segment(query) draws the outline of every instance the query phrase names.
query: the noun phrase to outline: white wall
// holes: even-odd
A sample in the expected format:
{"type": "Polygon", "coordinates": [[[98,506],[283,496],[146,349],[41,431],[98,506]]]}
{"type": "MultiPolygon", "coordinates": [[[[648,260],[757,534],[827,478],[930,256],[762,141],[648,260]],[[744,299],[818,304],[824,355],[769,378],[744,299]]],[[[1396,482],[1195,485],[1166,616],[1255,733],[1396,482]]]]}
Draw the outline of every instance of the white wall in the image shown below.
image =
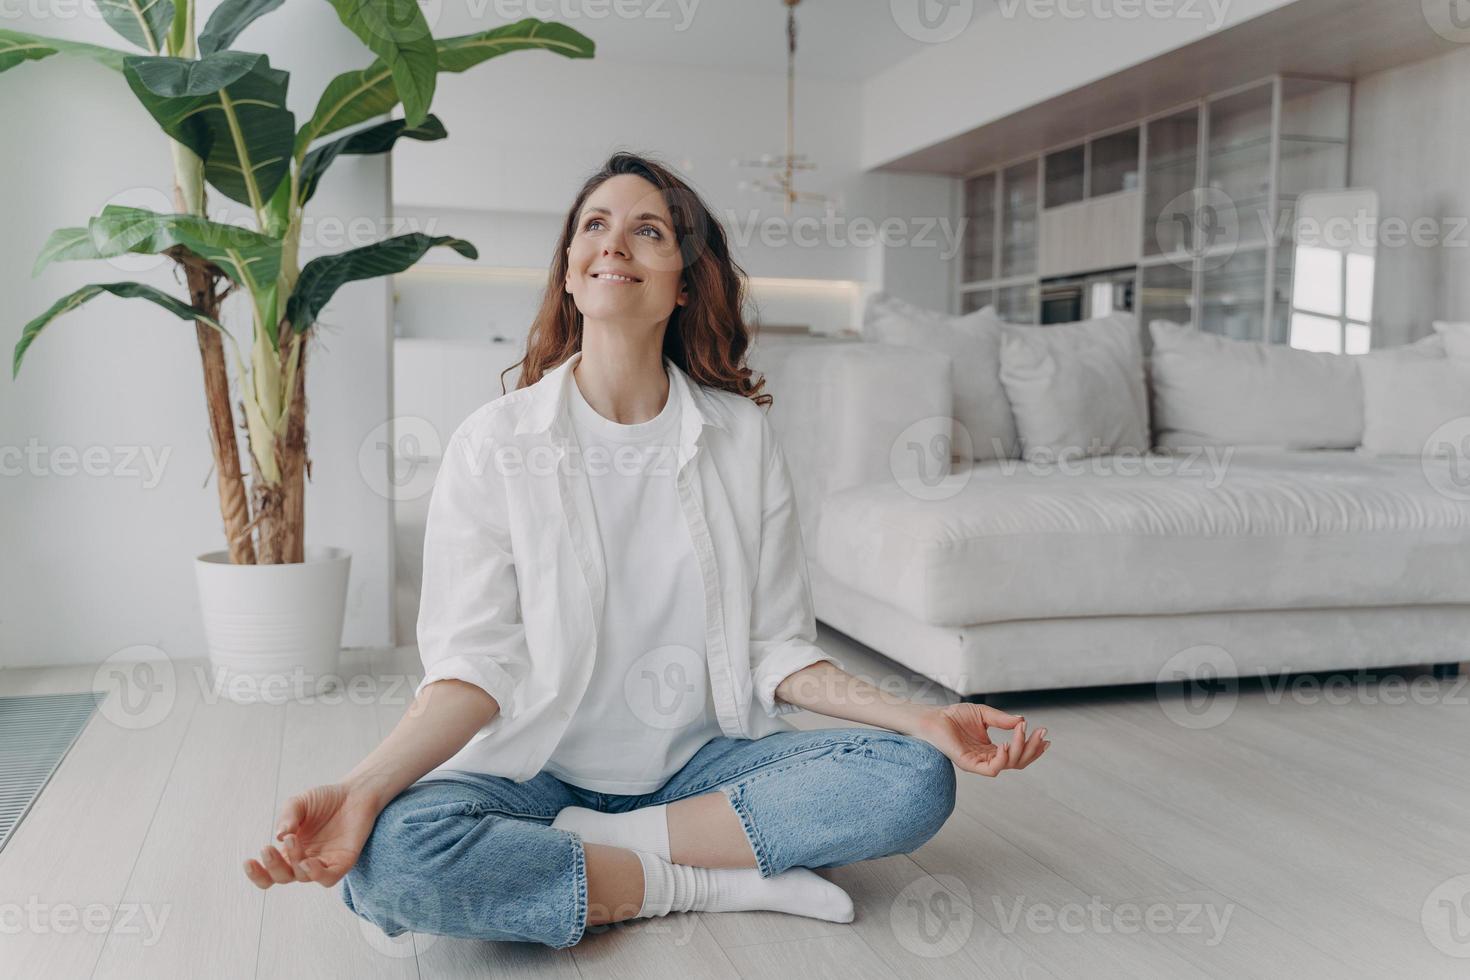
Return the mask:
{"type": "MultiPolygon", "coordinates": [[[[7,452],[0,493],[0,666],[97,662],[133,644],[154,644],[176,658],[205,656],[192,571],[194,555],[223,547],[194,328],[141,301],[102,297],[52,325],[35,343],[17,380],[0,379],[0,452],[7,452]],[[87,475],[50,452],[61,448],[92,455],[106,475],[87,475]],[[155,481],[133,454],[149,453],[163,464],[155,481]],[[41,449],[34,467],[13,450],[41,449]]],[[[167,140],[118,76],[85,60],[54,57],[0,74],[0,117],[19,138],[6,147],[0,204],[7,228],[0,240],[0,302],[7,356],[25,322],[79,284],[137,278],[184,296],[168,264],[137,273],[110,263],[62,263],[31,280],[33,257],[53,228],[82,224],[110,201],[165,208],[172,192],[167,140]]],[[[389,466],[386,453],[359,464],[359,446],[389,414],[389,286],[381,280],[347,287],[327,310],[308,371],[309,433],[313,471],[307,497],[307,545],[342,545],[354,553],[344,644],[386,644],[391,638],[391,512],[375,468],[389,466]]],[[[329,77],[372,60],[327,4],[297,4],[269,14],[242,36],[237,48],[269,52],[273,65],[293,71],[290,106],[303,119],[329,77]]],[[[382,159],[339,159],[309,210],[318,219],[384,218],[389,212],[386,168],[382,159]]],[[[90,15],[6,21],[14,29],[127,48],[127,42],[90,15]]]]}
{"type": "MultiPolygon", "coordinates": [[[[861,115],[857,85],[798,78],[796,151],[810,155],[820,169],[797,175],[798,187],[832,195],[838,203],[830,221],[819,207],[801,206],[788,219],[779,201],[737,186],[764,173],[731,167],[731,160],[785,151],[785,78],[774,76],[598,60],[573,61],[535,52],[510,54],[462,75],[442,75],[434,107],[451,135],[447,142],[405,145],[394,154],[392,183],[399,216],[472,239],[481,251],[480,265],[546,269],[567,209],[583,181],[617,148],[655,155],[684,175],[723,220],[737,260],[754,279],[809,279],[854,284],[834,287],[821,299],[810,289],[758,288],[756,316],[766,323],[808,322],[821,331],[854,324],[863,289],[890,288],[937,307],[948,303],[946,249],[925,244],[954,238],[952,180],[925,176],[864,174],[859,158],[861,115]],[[876,235],[884,218],[904,217],[903,229],[891,225],[887,246],[876,235]]],[[[479,337],[495,331],[523,336],[536,291],[503,286],[484,313],[467,323],[461,307],[448,303],[442,320],[423,302],[419,285],[400,278],[400,331],[407,336],[479,337]]]]}
{"type": "Polygon", "coordinates": [[[866,79],[861,86],[863,124],[860,166],[873,168],[1153,58],[1224,29],[1286,5],[1295,0],[1202,0],[1165,4],[1163,9],[1180,11],[1180,17],[1062,16],[1056,11],[1145,10],[1149,5],[1067,3],[1061,6],[1052,0],[969,0],[950,6],[955,12],[972,8],[979,23],[866,79]]]}
{"type": "Polygon", "coordinates": [[[1375,291],[1375,346],[1387,346],[1417,339],[1430,333],[1433,319],[1470,320],[1470,181],[1466,175],[1466,162],[1470,157],[1470,127],[1464,123],[1463,93],[1470,89],[1470,48],[1364,77],[1355,84],[1350,183],[1379,190],[1381,235],[1377,252],[1375,291]],[[1425,231],[1415,245],[1413,235],[1396,236],[1391,222],[1411,230],[1417,221],[1425,231]]]}

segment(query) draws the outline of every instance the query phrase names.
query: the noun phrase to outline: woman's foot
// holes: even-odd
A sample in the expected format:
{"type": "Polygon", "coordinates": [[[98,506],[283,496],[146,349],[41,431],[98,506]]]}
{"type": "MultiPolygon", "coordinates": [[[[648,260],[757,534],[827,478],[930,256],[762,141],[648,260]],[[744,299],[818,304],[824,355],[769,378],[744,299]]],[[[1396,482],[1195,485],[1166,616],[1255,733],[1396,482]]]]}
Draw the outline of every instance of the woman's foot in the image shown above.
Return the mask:
{"type": "Polygon", "coordinates": [[[850,922],[854,919],[853,902],[843,889],[806,868],[796,867],[764,879],[757,869],[714,869],[672,864],[647,851],[636,851],[644,870],[644,898],[638,917],[659,916],[678,911],[739,911],[768,910],[838,922],[850,922]]]}

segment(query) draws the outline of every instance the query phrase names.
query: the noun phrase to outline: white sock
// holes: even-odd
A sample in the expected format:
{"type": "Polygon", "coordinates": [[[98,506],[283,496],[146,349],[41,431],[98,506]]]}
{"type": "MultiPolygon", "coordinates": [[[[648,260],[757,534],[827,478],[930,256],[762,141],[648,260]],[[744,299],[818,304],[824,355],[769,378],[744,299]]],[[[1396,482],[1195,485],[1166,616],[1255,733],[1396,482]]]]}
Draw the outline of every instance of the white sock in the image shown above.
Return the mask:
{"type": "Polygon", "coordinates": [[[795,867],[768,878],[761,877],[758,869],[718,869],[672,864],[649,852],[635,849],[644,871],[644,894],[642,906],[636,917],[654,917],[682,911],[709,911],[714,912],[768,910],[838,922],[851,922],[854,917],[852,901],[843,889],[806,868],[795,867]]]}
{"type": "Polygon", "coordinates": [[[576,806],[568,806],[559,811],[552,824],[555,828],[575,832],[588,842],[651,852],[667,862],[671,860],[666,813],[668,804],[659,804],[620,813],[607,813],[576,806]]]}

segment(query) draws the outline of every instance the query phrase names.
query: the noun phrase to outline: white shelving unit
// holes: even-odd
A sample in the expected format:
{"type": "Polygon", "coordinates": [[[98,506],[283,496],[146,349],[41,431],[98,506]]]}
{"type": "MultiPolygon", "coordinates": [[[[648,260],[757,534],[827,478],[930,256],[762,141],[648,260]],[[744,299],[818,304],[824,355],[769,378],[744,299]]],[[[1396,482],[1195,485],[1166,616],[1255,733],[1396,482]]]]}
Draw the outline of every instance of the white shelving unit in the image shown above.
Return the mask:
{"type": "Polygon", "coordinates": [[[970,220],[958,305],[964,313],[994,303],[1003,319],[1035,323],[1039,317],[1039,286],[1049,271],[1037,256],[1055,265],[1069,243],[1047,242],[1048,214],[1112,196],[1112,206],[1093,209],[1118,225],[1114,234],[1128,252],[1137,241],[1136,255],[1118,254],[1092,269],[1068,269],[1080,273],[1136,266],[1135,305],[1147,344],[1147,322],[1158,318],[1197,323],[1204,330],[1242,339],[1288,340],[1293,270],[1292,231],[1297,197],[1309,191],[1344,188],[1347,176],[1351,83],[1275,75],[1149,116],[1132,123],[967,176],[964,182],[965,214],[970,220]],[[1136,146],[1137,164],[1130,168],[1129,151],[1136,146]],[[1135,214],[1143,227],[1127,227],[1135,214]]]}

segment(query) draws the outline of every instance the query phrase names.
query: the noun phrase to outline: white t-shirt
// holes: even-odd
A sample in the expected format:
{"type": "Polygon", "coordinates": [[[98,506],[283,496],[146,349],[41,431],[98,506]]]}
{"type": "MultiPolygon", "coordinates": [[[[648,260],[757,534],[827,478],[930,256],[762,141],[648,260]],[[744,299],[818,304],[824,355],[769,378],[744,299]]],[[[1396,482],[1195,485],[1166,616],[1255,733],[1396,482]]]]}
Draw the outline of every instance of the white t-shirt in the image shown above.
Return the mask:
{"type": "Polygon", "coordinates": [[[561,780],[599,793],[640,794],[658,789],[711,739],[720,735],[706,663],[704,586],[675,482],[680,410],[678,399],[669,397],[657,417],[631,426],[605,418],[586,402],[573,376],[568,382],[569,416],[581,453],[570,465],[581,465],[588,476],[606,567],[607,591],[595,665],[584,696],[544,769],[561,780]]]}

